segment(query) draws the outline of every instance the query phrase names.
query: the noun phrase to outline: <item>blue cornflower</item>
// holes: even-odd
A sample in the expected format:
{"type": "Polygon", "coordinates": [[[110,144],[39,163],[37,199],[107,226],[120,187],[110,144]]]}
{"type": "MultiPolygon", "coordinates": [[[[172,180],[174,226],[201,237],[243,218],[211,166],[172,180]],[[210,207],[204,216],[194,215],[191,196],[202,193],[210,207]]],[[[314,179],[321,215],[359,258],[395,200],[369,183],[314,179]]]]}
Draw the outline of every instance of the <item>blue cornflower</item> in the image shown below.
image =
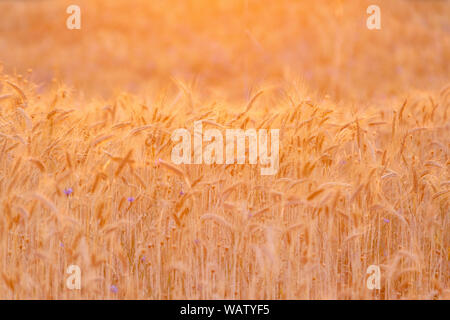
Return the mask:
{"type": "Polygon", "coordinates": [[[110,290],[112,293],[117,293],[118,291],[118,290],[117,286],[113,285],[111,285],[110,290]]]}

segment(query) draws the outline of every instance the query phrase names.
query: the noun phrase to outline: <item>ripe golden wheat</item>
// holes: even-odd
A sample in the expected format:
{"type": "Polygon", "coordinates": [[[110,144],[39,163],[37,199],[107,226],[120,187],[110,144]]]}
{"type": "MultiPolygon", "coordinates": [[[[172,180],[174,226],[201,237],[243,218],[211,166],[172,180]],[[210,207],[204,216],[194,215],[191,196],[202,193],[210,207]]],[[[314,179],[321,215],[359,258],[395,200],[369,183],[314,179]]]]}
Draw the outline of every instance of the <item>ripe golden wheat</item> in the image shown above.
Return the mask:
{"type": "MultiPolygon", "coordinates": [[[[332,1],[320,5],[292,1],[250,2],[245,8],[239,1],[195,1],[201,14],[185,4],[135,1],[140,10],[128,11],[128,1],[112,1],[104,8],[95,0],[82,2],[84,31],[70,34],[49,23],[45,28],[53,36],[45,41],[32,41],[33,35],[22,24],[0,44],[5,70],[0,73],[0,298],[9,299],[396,299],[449,299],[450,219],[450,87],[448,83],[448,31],[439,31],[442,41],[430,40],[420,19],[439,23],[448,19],[449,7],[444,3],[387,4],[391,9],[383,19],[383,28],[397,28],[399,35],[355,30],[349,17],[365,15],[365,6],[332,1]],[[191,128],[195,120],[223,131],[228,128],[280,129],[280,166],[277,175],[261,177],[259,165],[176,165],[171,162],[171,133],[178,128],[191,128]],[[305,66],[282,49],[290,44],[294,53],[301,34],[309,46],[299,53],[315,74],[299,82],[293,74],[305,66]],[[82,271],[82,290],[69,290],[66,286],[68,265],[79,265],[82,271]],[[366,269],[371,265],[381,266],[381,290],[368,290],[366,269]],[[419,19],[408,6],[433,9],[419,19]],[[405,74],[396,73],[393,59],[404,59],[405,74]],[[50,81],[52,67],[58,65],[63,81],[50,81]],[[400,27],[395,23],[410,13],[411,20],[400,27]],[[188,72],[199,75],[199,82],[186,80],[188,72]],[[13,69],[34,67],[23,75],[13,69]],[[362,46],[353,40],[355,32],[359,35],[362,46]],[[296,12],[304,19],[296,19],[289,12],[296,12]],[[292,69],[282,67],[285,58],[292,69]],[[355,60],[362,68],[350,67],[355,60]],[[249,94],[243,99],[242,88],[249,94]],[[416,90],[428,83],[426,90],[416,90]],[[122,62],[128,67],[119,71],[122,62]]],[[[43,4],[32,4],[27,14],[17,4],[3,3],[11,11],[7,22],[26,21],[40,31],[39,15],[55,17],[64,6],[43,4]]]]}

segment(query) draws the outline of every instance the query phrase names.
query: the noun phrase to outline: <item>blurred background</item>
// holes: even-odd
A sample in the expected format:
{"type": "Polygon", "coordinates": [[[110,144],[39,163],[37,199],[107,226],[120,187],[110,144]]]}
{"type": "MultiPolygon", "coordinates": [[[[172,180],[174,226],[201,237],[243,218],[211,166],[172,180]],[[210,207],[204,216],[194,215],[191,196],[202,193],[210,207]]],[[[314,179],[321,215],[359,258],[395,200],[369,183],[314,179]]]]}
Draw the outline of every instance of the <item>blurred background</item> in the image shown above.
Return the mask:
{"type": "Polygon", "coordinates": [[[368,100],[388,98],[412,90],[439,90],[448,82],[450,73],[450,0],[373,0],[369,1],[319,0],[311,1],[279,0],[275,1],[259,0],[113,0],[1,0],[0,5],[0,60],[6,73],[26,74],[29,67],[33,69],[31,80],[40,84],[41,91],[55,79],[60,80],[90,96],[94,95],[107,96],[116,90],[135,92],[152,88],[156,91],[162,88],[170,89],[175,79],[188,83],[198,94],[231,100],[248,98],[257,86],[278,86],[295,81],[322,95],[328,95],[336,100],[368,100]],[[73,3],[81,7],[81,30],[68,30],[66,8],[73,3]],[[381,30],[367,30],[367,6],[377,4],[381,9],[381,30]]]}

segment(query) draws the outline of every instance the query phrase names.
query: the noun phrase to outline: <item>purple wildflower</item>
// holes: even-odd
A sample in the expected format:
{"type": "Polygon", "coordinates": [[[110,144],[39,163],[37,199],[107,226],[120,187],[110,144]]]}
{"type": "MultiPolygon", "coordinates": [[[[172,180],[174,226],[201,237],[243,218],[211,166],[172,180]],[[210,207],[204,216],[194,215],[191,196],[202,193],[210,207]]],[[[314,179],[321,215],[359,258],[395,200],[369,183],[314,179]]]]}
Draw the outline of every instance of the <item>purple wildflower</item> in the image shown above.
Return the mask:
{"type": "Polygon", "coordinates": [[[389,219],[383,218],[383,220],[385,223],[389,223],[391,221],[389,219]]]}
{"type": "Polygon", "coordinates": [[[59,246],[60,244],[60,247],[64,248],[64,246],[63,242],[60,242],[59,246]]]}
{"type": "Polygon", "coordinates": [[[117,293],[118,291],[118,290],[117,286],[113,285],[111,285],[110,290],[112,293],[117,293]]]}
{"type": "Polygon", "coordinates": [[[67,195],[65,196],[68,196],[73,193],[73,189],[72,188],[71,188],[64,189],[63,193],[67,195]]]}
{"type": "Polygon", "coordinates": [[[199,239],[195,239],[194,242],[194,243],[198,245],[200,242],[200,240],[199,239]]]}
{"type": "Polygon", "coordinates": [[[135,201],[135,198],[134,197],[130,197],[126,200],[131,203],[135,201]]]}
{"type": "Polygon", "coordinates": [[[179,194],[181,195],[179,196],[183,196],[185,194],[182,189],[179,194]]]}

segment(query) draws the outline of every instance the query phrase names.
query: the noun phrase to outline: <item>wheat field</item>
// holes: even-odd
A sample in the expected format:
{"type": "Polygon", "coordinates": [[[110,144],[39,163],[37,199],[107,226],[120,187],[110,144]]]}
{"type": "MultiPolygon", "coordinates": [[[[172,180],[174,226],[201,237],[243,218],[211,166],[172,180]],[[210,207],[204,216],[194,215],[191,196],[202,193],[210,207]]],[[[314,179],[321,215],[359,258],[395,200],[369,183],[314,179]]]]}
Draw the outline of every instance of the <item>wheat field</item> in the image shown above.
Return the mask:
{"type": "Polygon", "coordinates": [[[366,29],[368,1],[281,1],[232,0],[160,1],[43,0],[39,1],[0,1],[0,299],[450,299],[450,266],[450,1],[375,1],[381,8],[382,30],[366,29]],[[280,129],[279,171],[273,176],[261,176],[260,165],[212,164],[174,165],[171,160],[171,133],[178,128],[191,129],[201,119],[205,128],[280,129]],[[67,6],[76,2],[82,8],[81,30],[66,29],[67,6]],[[377,264],[381,271],[381,289],[371,290],[366,286],[368,266],[377,264]],[[68,266],[77,264],[81,271],[81,290],[67,288],[68,266]]]}

